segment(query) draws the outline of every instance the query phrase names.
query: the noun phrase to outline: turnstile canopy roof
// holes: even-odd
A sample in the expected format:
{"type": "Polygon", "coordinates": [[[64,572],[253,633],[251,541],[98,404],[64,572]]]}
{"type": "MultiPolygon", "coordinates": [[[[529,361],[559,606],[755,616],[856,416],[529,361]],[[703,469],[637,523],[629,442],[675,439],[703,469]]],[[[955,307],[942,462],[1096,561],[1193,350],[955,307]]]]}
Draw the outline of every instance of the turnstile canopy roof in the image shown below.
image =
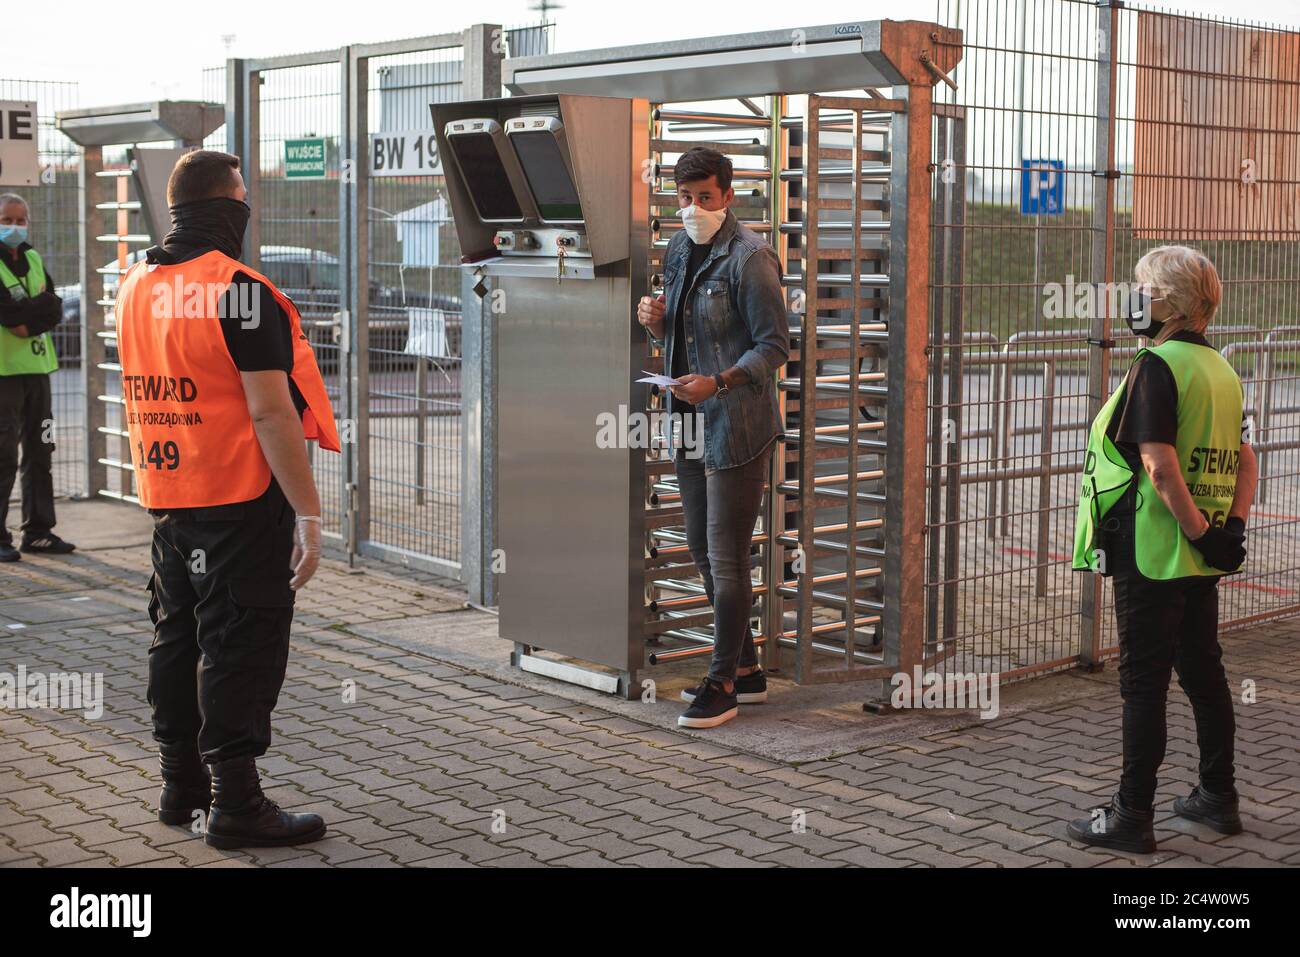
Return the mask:
{"type": "Polygon", "coordinates": [[[961,57],[961,32],[929,23],[885,20],[834,24],[786,30],[693,39],[504,60],[503,83],[513,94],[566,93],[641,98],[657,103],[689,102],[779,93],[798,94],[934,82],[921,61],[922,51],[944,72],[951,70],[961,57]]]}
{"type": "Polygon", "coordinates": [[[56,126],[76,143],[82,146],[97,146],[178,140],[186,143],[197,144],[224,123],[224,108],[221,104],[196,101],[156,101],[145,103],[61,111],[56,114],[56,126]]]}

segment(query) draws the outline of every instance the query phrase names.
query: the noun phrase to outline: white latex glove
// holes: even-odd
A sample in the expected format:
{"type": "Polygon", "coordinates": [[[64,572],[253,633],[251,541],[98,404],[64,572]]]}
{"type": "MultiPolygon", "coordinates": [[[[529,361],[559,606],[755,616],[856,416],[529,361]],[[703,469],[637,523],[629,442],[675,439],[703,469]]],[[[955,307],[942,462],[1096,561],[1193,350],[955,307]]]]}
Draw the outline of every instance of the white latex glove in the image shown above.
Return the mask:
{"type": "Polygon", "coordinates": [[[322,520],[320,516],[297,516],[295,521],[294,544],[291,559],[291,567],[294,573],[289,586],[296,592],[309,581],[317,570],[321,554],[321,524],[322,520]]]}

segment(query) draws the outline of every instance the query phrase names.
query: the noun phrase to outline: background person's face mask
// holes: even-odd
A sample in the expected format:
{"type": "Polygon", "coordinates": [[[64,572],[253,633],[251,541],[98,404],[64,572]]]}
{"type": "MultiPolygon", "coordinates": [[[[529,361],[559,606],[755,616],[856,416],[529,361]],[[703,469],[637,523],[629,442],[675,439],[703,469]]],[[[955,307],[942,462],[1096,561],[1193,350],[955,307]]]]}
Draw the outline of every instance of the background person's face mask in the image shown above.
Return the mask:
{"type": "Polygon", "coordinates": [[[1159,335],[1165,324],[1163,320],[1157,320],[1152,317],[1152,303],[1166,301],[1166,297],[1153,297],[1143,291],[1135,291],[1130,294],[1125,315],[1126,324],[1134,334],[1154,339],[1159,335]]]}
{"type": "Polygon", "coordinates": [[[16,248],[28,240],[28,227],[22,226],[7,225],[5,226],[0,226],[0,241],[11,248],[16,248]]]}
{"type": "Polygon", "coordinates": [[[706,210],[693,203],[688,206],[679,210],[678,216],[682,219],[684,228],[691,240],[698,244],[710,243],[726,219],[726,208],[715,210],[706,210]]]}

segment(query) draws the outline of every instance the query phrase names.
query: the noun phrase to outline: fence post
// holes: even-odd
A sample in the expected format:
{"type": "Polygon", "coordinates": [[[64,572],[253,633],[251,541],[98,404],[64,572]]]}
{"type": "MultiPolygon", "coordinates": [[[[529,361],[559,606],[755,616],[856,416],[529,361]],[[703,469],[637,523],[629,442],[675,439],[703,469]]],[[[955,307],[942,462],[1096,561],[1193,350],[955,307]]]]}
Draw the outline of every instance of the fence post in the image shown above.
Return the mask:
{"type": "Polygon", "coordinates": [[[892,116],[891,150],[895,158],[890,181],[890,231],[888,361],[889,392],[886,402],[886,477],[883,635],[885,659],[906,674],[922,662],[925,621],[926,427],[928,368],[927,346],[930,297],[932,100],[934,91],[927,82],[913,82],[906,87],[907,111],[892,116]]]}
{"type": "MultiPolygon", "coordinates": [[[[354,561],[362,542],[370,538],[371,471],[370,458],[369,379],[370,356],[369,285],[369,223],[370,189],[368,132],[369,126],[369,56],[356,56],[350,46],[341,51],[343,118],[342,155],[345,173],[340,179],[342,219],[341,258],[346,264],[342,281],[347,294],[339,298],[346,312],[340,317],[347,327],[339,367],[349,370],[343,383],[345,425],[352,439],[345,446],[344,481],[346,527],[344,534],[350,564],[354,561]]],[[[418,446],[417,455],[424,455],[423,446],[418,446]]]]}
{"type": "Polygon", "coordinates": [[[95,267],[100,257],[100,245],[96,237],[100,230],[100,214],[95,205],[100,202],[103,179],[97,175],[103,168],[103,151],[101,146],[84,146],[81,150],[81,160],[78,174],[80,207],[78,212],[81,297],[80,301],[81,321],[81,367],[80,372],[85,424],[84,466],[87,498],[95,498],[107,485],[107,466],[102,463],[107,456],[107,436],[102,430],[106,424],[106,405],[99,397],[106,393],[106,376],[102,366],[106,361],[106,340],[97,333],[105,327],[105,311],[99,304],[105,295],[104,278],[95,267]]]}
{"type": "MultiPolygon", "coordinates": [[[[248,123],[249,116],[247,95],[248,79],[245,59],[231,58],[226,60],[225,75],[225,113],[226,151],[240,157],[246,187],[251,189],[248,182],[257,176],[257,172],[250,164],[248,149],[249,136],[248,123]]],[[[243,250],[246,262],[250,248],[252,224],[254,217],[250,217],[250,221],[245,231],[243,250]]],[[[251,193],[248,199],[251,205],[252,199],[251,193]]]]}
{"type": "MultiPolygon", "coordinates": [[[[1092,279],[1105,293],[1093,298],[1103,304],[1092,320],[1092,337],[1100,346],[1095,353],[1095,361],[1089,362],[1088,415],[1089,421],[1098,414],[1109,390],[1110,376],[1110,355],[1107,347],[1110,334],[1110,311],[1113,305],[1110,292],[1114,278],[1115,116],[1117,41],[1115,6],[1112,0],[1106,0],[1098,5],[1095,148],[1091,262],[1092,279]]],[[[1100,664],[1103,578],[1093,573],[1086,579],[1081,591],[1081,622],[1080,663],[1085,669],[1096,669],[1100,664]]]]}
{"type": "MultiPolygon", "coordinates": [[[[496,582],[491,560],[496,546],[496,342],[489,300],[480,298],[475,290],[477,282],[471,270],[463,270],[461,289],[462,332],[461,347],[461,577],[472,603],[488,606],[497,604],[496,582]]],[[[501,96],[501,61],[505,47],[500,25],[477,24],[464,31],[462,69],[462,98],[468,100],[501,96]]]]}

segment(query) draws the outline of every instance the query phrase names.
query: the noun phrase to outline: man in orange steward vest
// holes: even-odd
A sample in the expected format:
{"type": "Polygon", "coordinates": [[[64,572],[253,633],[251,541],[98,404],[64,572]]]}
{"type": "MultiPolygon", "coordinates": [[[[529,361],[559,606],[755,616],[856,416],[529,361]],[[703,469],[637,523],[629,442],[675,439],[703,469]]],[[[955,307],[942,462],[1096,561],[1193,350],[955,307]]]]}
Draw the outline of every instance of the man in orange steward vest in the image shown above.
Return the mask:
{"type": "Polygon", "coordinates": [[[221,848],[299,844],[323,837],[326,825],[318,815],[286,813],[263,795],[255,762],[271,744],[270,717],[285,676],[295,592],[310,580],[320,560],[321,508],[304,440],[313,439],[332,452],[340,449],[330,401],[295,305],[267,279],[238,261],[250,212],[237,156],[202,149],[180,157],[167,184],[172,230],[124,276],[116,306],[125,413],[139,500],[155,517],[150,607],[155,636],[149,652],[149,693],[163,781],[158,818],[165,823],[187,825],[203,819],[206,843],[221,848]]]}

